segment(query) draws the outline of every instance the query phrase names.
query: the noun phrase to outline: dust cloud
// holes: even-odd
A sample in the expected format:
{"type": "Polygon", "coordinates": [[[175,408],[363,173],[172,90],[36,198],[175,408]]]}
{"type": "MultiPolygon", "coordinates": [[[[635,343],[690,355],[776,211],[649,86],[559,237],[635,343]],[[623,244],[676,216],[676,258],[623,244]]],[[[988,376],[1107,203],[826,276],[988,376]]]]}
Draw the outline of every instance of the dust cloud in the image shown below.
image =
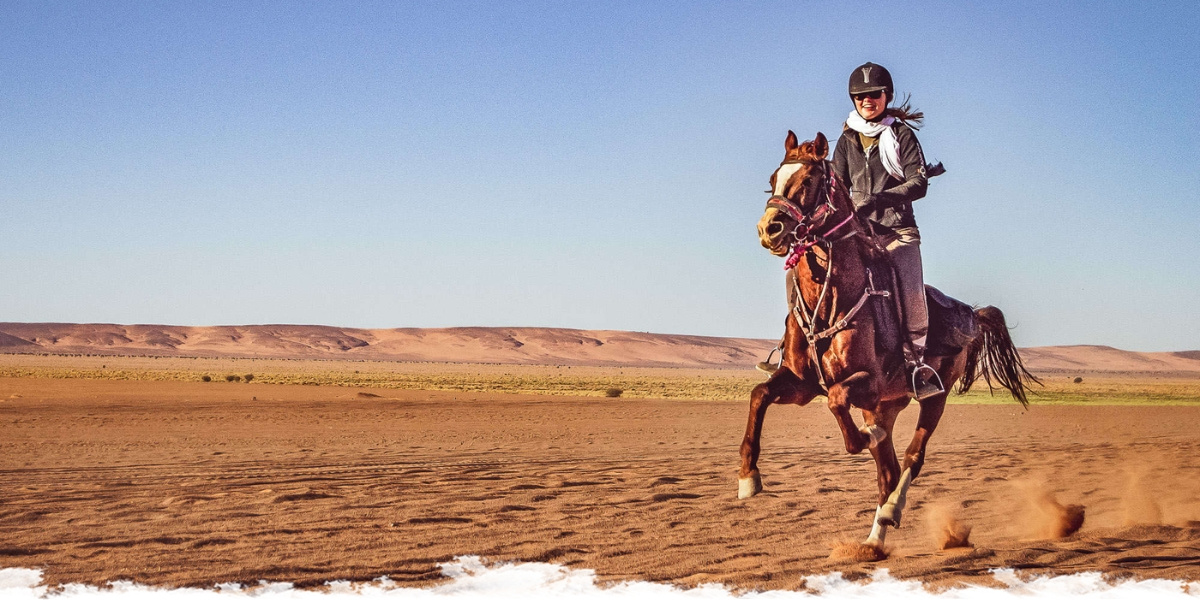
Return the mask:
{"type": "Polygon", "coordinates": [[[973,527],[966,524],[960,520],[953,505],[947,502],[937,502],[929,505],[925,517],[925,521],[934,545],[940,550],[945,550],[957,548],[970,548],[974,545],[968,540],[973,527]]]}
{"type": "Polygon", "coordinates": [[[1015,484],[1021,495],[1020,510],[1018,523],[1026,537],[1034,539],[1055,539],[1067,537],[1078,531],[1083,525],[1085,518],[1085,506],[1077,504],[1063,504],[1058,501],[1053,491],[1044,480],[1026,480],[1015,484]]]}

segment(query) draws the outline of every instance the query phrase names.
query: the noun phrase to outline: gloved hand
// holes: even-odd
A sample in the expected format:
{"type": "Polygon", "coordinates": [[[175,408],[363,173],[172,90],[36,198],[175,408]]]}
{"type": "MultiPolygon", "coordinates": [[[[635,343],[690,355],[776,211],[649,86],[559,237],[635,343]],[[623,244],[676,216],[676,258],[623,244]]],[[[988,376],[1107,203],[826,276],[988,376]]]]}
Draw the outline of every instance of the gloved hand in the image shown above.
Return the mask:
{"type": "Polygon", "coordinates": [[[855,206],[855,213],[860,216],[865,216],[876,210],[878,203],[878,199],[877,195],[873,194],[868,197],[865,203],[855,206]]]}
{"type": "Polygon", "coordinates": [[[868,211],[882,211],[896,206],[896,200],[892,195],[885,193],[879,193],[871,195],[866,205],[868,211]]]}

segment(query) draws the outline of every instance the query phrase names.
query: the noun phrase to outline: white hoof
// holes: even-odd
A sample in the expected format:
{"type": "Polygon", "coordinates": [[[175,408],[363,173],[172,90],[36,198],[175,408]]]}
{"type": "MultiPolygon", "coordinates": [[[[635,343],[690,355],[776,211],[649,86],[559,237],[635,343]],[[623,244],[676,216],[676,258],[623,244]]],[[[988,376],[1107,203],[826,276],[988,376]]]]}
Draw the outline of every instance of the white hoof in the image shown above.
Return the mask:
{"type": "Polygon", "coordinates": [[[902,518],[903,506],[889,501],[879,508],[877,512],[877,522],[881,525],[896,528],[900,527],[902,518]]]}
{"type": "Polygon", "coordinates": [[[887,532],[885,524],[881,521],[881,514],[883,511],[883,507],[877,507],[874,519],[872,523],[872,527],[868,537],[863,543],[864,546],[872,546],[880,548],[883,547],[887,532]]]}
{"type": "Polygon", "coordinates": [[[906,505],[906,495],[912,481],[912,469],[905,469],[902,473],[896,488],[889,496],[888,500],[877,511],[877,520],[883,524],[896,528],[900,527],[903,511],[906,505]]]}
{"type": "Polygon", "coordinates": [[[874,425],[866,425],[860,428],[860,432],[869,437],[869,448],[875,448],[887,438],[887,432],[881,427],[874,425]]]}
{"type": "Polygon", "coordinates": [[[738,499],[747,499],[757,494],[762,491],[761,476],[756,473],[749,477],[738,479],[738,499]]]}

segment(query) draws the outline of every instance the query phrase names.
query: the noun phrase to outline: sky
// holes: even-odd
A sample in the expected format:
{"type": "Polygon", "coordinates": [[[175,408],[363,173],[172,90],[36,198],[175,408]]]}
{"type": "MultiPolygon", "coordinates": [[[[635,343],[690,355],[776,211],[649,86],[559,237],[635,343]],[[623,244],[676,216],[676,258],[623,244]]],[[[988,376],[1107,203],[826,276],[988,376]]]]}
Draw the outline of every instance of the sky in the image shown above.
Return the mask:
{"type": "Polygon", "coordinates": [[[808,140],[818,131],[835,138],[852,106],[845,90],[851,70],[868,60],[883,64],[927,120],[918,134],[926,155],[949,169],[914,207],[922,235],[926,282],[967,303],[1002,308],[1019,346],[1099,344],[1146,352],[1200,349],[1200,192],[1200,75],[1200,4],[1193,2],[543,2],[0,2],[0,321],[150,323],[188,325],[295,323],[363,327],[540,326],[769,338],[780,336],[785,315],[782,261],[759,247],[755,228],[789,128],[808,140]]]}

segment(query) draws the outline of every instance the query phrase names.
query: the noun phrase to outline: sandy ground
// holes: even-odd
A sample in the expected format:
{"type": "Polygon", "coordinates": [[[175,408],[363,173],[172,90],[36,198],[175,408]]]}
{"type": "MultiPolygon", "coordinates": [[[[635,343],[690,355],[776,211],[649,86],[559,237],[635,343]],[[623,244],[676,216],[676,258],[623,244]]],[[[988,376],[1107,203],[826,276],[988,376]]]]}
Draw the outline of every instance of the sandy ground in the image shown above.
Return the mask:
{"type": "MultiPolygon", "coordinates": [[[[389,390],[360,390],[330,387],[0,378],[0,567],[42,568],[49,583],[125,580],[176,586],[266,580],[317,584],[334,579],[367,580],[383,576],[421,586],[441,577],[435,564],[472,553],[493,560],[545,561],[594,569],[605,580],[637,579],[689,584],[718,582],[744,588],[797,588],[803,575],[840,570],[853,578],[886,566],[893,575],[941,584],[991,580],[986,570],[998,567],[1057,573],[1098,570],[1116,575],[1200,580],[1200,407],[1085,407],[951,406],[932,444],[925,472],[912,488],[905,525],[889,537],[891,556],[878,564],[830,558],[842,544],[865,538],[874,506],[874,467],[868,455],[847,456],[825,406],[771,408],[766,426],[762,470],[767,491],[748,501],[735,500],[737,452],[745,421],[745,403],[609,399],[389,390]],[[1058,540],[1044,529],[1051,499],[1087,508],[1080,532],[1058,540]],[[951,518],[971,528],[972,549],[938,550],[938,539],[951,518]]],[[[897,428],[906,443],[916,414],[910,409],[897,428]]]]}

